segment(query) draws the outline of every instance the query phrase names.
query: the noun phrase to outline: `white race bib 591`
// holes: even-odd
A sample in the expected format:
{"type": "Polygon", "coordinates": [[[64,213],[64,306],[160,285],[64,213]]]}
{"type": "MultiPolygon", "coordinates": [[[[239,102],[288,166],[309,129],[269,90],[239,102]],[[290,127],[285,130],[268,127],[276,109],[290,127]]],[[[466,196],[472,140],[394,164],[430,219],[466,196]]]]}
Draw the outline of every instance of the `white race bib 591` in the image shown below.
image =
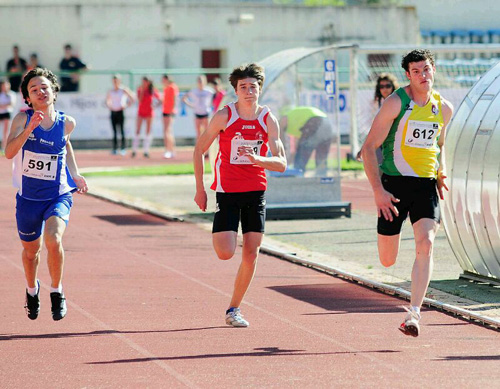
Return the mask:
{"type": "Polygon", "coordinates": [[[23,168],[23,175],[27,177],[44,180],[53,181],[56,179],[58,160],[58,155],[46,154],[35,153],[27,150],[24,151],[23,168]]]}

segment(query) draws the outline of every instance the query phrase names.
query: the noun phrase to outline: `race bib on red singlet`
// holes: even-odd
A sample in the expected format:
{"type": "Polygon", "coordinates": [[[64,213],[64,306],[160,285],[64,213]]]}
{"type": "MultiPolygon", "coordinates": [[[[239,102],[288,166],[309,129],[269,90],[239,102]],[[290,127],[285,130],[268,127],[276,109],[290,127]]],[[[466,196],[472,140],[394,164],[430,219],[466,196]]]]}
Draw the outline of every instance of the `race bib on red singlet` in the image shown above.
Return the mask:
{"type": "Polygon", "coordinates": [[[409,120],[408,123],[405,139],[405,145],[410,147],[423,148],[429,148],[433,147],[436,137],[439,131],[439,124],[437,123],[423,121],[409,120]]]}
{"type": "Polygon", "coordinates": [[[48,154],[35,153],[27,150],[24,151],[23,166],[23,176],[43,180],[52,181],[56,180],[58,161],[58,155],[48,154]]]}
{"type": "Polygon", "coordinates": [[[252,147],[255,155],[260,155],[262,145],[264,144],[263,140],[248,140],[240,138],[232,138],[231,143],[230,164],[253,164],[247,156],[240,155],[239,150],[240,147],[247,146],[252,147]]]}

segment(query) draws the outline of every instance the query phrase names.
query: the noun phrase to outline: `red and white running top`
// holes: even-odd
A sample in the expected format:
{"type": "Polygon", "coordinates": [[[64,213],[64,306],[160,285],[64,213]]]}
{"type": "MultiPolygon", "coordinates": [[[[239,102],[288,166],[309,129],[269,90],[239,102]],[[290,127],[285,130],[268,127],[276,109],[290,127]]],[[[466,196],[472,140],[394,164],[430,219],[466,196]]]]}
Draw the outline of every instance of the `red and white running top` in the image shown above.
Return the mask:
{"type": "Polygon", "coordinates": [[[228,121],[225,129],[219,135],[219,151],[215,163],[215,179],[210,189],[220,192],[245,192],[266,190],[267,184],[265,169],[253,163],[245,156],[239,155],[238,148],[242,146],[250,146],[254,148],[255,155],[266,156],[268,152],[268,135],[266,122],[270,111],[268,107],[264,106],[257,119],[251,120],[245,120],[239,117],[234,103],[231,103],[226,106],[228,109],[228,121]]]}

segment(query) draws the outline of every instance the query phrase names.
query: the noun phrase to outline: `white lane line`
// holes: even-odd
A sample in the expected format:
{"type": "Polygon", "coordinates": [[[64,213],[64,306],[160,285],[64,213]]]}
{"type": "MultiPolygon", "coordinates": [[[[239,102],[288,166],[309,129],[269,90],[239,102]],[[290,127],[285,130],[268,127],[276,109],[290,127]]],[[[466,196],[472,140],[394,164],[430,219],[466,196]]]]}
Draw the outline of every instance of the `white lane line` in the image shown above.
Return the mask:
{"type": "MultiPolygon", "coordinates": [[[[391,363],[383,363],[377,358],[371,356],[365,353],[360,353],[361,350],[356,349],[338,341],[333,338],[323,334],[319,333],[272,312],[269,311],[257,305],[247,301],[243,301],[242,303],[293,327],[333,344],[350,352],[359,353],[360,356],[369,360],[373,363],[382,366],[386,369],[401,373],[404,371],[397,368],[391,363]]],[[[122,245],[110,242],[100,236],[98,239],[105,241],[108,246],[113,245],[117,250],[121,250],[129,255],[133,255],[142,261],[146,260],[150,263],[165,269],[201,286],[217,293],[231,299],[231,294],[225,292],[207,283],[165,264],[143,256],[138,254],[135,252],[127,249],[122,245]]],[[[97,237],[91,235],[94,239],[97,237]]],[[[84,233],[88,233],[87,229],[84,233]]]]}
{"type": "MultiPolygon", "coordinates": [[[[102,321],[75,303],[68,299],[67,304],[87,318],[96,325],[107,331],[110,331],[110,334],[116,337],[143,356],[149,359],[158,366],[172,376],[185,385],[190,388],[200,388],[193,383],[186,377],[175,370],[149,351],[132,341],[123,334],[114,332],[116,330],[102,321]]],[[[0,254],[0,257],[22,272],[24,273],[24,269],[16,263],[2,254],[0,254]]],[[[46,291],[50,291],[49,287],[45,285],[41,285],[46,291]]]]}

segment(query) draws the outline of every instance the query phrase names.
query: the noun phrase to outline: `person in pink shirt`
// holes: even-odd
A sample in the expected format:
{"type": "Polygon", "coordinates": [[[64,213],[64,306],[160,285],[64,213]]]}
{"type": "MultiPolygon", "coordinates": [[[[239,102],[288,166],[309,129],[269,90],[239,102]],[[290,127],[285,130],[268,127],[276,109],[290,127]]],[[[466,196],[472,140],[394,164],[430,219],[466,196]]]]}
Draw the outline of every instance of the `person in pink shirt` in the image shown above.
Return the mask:
{"type": "Polygon", "coordinates": [[[215,78],[213,82],[215,93],[213,97],[212,103],[213,107],[213,112],[214,114],[218,111],[226,93],[226,92],[223,87],[222,82],[220,78],[215,78]]]}
{"type": "Polygon", "coordinates": [[[161,104],[161,97],[157,89],[155,89],[152,81],[147,77],[143,77],[142,83],[137,92],[137,96],[139,104],[138,109],[137,124],[135,136],[133,140],[132,151],[132,157],[135,157],[139,146],[142,122],[146,122],[146,132],[143,139],[144,157],[149,158],[149,150],[152,139],[151,128],[154,115],[154,100],[161,104]]]}
{"type": "Polygon", "coordinates": [[[163,113],[164,135],[164,143],[165,149],[164,158],[174,158],[175,138],[173,132],[173,123],[176,112],[177,114],[176,105],[176,101],[179,94],[179,90],[176,84],[171,80],[167,74],[165,74],[162,79],[164,88],[163,103],[163,113]]]}

